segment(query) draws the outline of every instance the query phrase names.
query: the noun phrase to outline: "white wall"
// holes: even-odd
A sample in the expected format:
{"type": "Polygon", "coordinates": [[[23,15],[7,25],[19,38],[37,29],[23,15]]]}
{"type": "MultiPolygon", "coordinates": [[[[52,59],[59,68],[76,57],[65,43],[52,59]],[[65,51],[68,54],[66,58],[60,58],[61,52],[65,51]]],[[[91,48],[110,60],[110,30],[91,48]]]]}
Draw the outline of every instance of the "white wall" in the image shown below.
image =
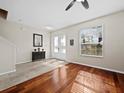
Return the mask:
{"type": "Polygon", "coordinates": [[[0,75],[3,74],[8,73],[14,71],[15,71],[16,56],[16,47],[11,43],[7,40],[0,36],[0,75]]]}
{"type": "Polygon", "coordinates": [[[17,64],[26,62],[30,62],[32,58],[31,55],[32,57],[32,52],[34,48],[33,45],[33,33],[42,34],[43,36],[43,47],[40,49],[44,48],[46,52],[46,56],[48,59],[50,52],[49,54],[50,50],[50,33],[46,31],[37,29],[30,27],[20,24],[18,24],[13,22],[7,21],[0,19],[0,26],[1,30],[0,31],[0,35],[2,36],[11,42],[16,45],[16,51],[17,51],[16,55],[17,53],[16,58],[16,62],[17,64]]]}
{"type": "MultiPolygon", "coordinates": [[[[51,33],[51,38],[53,38],[53,36],[60,34],[66,34],[67,38],[67,45],[66,50],[67,48],[66,60],[74,62],[79,62],[77,63],[85,64],[93,66],[96,66],[113,70],[121,71],[124,72],[124,11],[121,12],[107,16],[99,18],[89,21],[68,27],[51,33]],[[99,25],[100,24],[104,24],[104,56],[103,58],[87,57],[83,56],[82,58],[79,54],[79,31],[83,28],[95,26],[99,25]],[[74,46],[70,46],[69,44],[69,40],[71,39],[74,39],[74,46]]],[[[53,45],[51,45],[52,50],[53,49],[53,45]]],[[[53,43],[53,41],[50,42],[53,43]]]]}

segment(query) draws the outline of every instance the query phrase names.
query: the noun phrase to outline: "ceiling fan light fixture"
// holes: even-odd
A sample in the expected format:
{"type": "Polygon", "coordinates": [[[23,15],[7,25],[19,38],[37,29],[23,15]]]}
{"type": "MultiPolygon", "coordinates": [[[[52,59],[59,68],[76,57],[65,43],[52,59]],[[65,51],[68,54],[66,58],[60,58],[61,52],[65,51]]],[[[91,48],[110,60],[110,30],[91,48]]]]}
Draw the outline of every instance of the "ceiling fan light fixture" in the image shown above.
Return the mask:
{"type": "Polygon", "coordinates": [[[77,0],[75,1],[79,2],[83,1],[84,3],[84,0],[77,0]]]}
{"type": "Polygon", "coordinates": [[[66,7],[65,11],[69,10],[74,4],[76,2],[80,2],[86,10],[87,8],[88,10],[89,6],[88,1],[86,0],[72,0],[72,2],[66,7]]]}

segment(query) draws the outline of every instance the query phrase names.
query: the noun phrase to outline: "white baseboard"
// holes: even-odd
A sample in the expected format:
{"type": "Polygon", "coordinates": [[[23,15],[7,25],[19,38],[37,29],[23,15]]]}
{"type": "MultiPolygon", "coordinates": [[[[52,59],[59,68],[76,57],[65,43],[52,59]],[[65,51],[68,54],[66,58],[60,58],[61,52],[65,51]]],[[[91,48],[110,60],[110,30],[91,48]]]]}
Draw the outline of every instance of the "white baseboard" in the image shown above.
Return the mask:
{"type": "Polygon", "coordinates": [[[16,65],[25,63],[32,62],[32,60],[28,60],[30,61],[27,61],[16,63],[16,65]]]}
{"type": "Polygon", "coordinates": [[[124,74],[124,72],[122,71],[120,71],[112,69],[102,67],[96,66],[91,65],[82,63],[76,62],[74,62],[70,61],[72,62],[69,61],[67,62],[74,63],[87,66],[95,68],[101,69],[109,71],[118,73],[123,74],[124,74]]]}
{"type": "MultiPolygon", "coordinates": [[[[16,63],[16,65],[21,64],[32,62],[32,60],[28,60],[30,61],[27,61],[16,63]]],[[[52,59],[50,58],[46,58],[46,60],[48,59],[52,59]]]]}
{"type": "Polygon", "coordinates": [[[9,73],[16,72],[16,69],[6,72],[2,73],[0,73],[0,75],[8,74],[9,73]]]}

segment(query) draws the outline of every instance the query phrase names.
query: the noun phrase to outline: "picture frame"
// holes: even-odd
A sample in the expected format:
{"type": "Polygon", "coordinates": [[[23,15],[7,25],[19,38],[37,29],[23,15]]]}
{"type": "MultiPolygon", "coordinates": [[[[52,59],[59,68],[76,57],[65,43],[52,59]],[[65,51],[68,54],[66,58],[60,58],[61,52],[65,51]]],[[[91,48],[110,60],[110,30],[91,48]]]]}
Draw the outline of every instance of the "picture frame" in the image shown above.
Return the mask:
{"type": "Polygon", "coordinates": [[[43,35],[39,34],[35,34],[34,32],[33,37],[33,47],[42,47],[43,45],[43,35]]]}
{"type": "Polygon", "coordinates": [[[71,39],[70,42],[70,46],[73,46],[74,44],[74,39],[71,39]]]}

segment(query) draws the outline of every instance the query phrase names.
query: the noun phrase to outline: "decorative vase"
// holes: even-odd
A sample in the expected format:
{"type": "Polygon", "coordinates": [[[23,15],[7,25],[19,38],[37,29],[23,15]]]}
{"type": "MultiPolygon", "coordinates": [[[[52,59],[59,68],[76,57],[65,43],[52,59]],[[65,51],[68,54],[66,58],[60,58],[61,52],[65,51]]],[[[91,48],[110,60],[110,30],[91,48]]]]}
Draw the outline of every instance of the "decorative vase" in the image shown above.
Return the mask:
{"type": "Polygon", "coordinates": [[[34,49],[35,53],[37,49],[34,49]]]}
{"type": "Polygon", "coordinates": [[[40,48],[38,48],[38,52],[40,52],[40,48]]]}

